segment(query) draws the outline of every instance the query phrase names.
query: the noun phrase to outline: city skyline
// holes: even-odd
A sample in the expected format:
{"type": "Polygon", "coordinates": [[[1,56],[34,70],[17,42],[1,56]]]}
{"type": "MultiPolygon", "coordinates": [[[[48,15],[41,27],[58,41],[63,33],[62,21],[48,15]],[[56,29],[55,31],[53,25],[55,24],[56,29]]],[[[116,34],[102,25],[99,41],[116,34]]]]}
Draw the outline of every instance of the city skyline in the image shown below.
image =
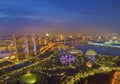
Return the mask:
{"type": "Polygon", "coordinates": [[[0,0],[0,84],[60,84],[120,84],[120,24],[120,0],[0,0]]]}
{"type": "Polygon", "coordinates": [[[17,0],[0,0],[0,33],[3,34],[23,33],[33,33],[50,32],[50,33],[54,32],[59,33],[64,32],[62,33],[69,32],[113,32],[118,32],[120,29],[119,30],[120,24],[119,25],[120,20],[120,16],[119,18],[120,12],[120,7],[119,3],[120,1],[116,0],[117,1],[109,0],[90,0],[92,1],[86,0],[63,0],[59,1],[55,0],[43,0],[45,1],[39,0],[23,0],[25,1],[17,0]]]}

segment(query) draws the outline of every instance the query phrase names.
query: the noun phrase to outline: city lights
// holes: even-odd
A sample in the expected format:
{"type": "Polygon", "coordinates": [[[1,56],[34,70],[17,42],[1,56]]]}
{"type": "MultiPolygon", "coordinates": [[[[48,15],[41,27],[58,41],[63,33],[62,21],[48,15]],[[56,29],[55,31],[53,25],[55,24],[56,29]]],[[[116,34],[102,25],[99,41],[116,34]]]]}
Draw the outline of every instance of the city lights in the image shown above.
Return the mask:
{"type": "Polygon", "coordinates": [[[120,84],[120,27],[120,0],[114,1],[116,0],[108,0],[110,1],[104,0],[0,0],[0,84],[120,84]]]}

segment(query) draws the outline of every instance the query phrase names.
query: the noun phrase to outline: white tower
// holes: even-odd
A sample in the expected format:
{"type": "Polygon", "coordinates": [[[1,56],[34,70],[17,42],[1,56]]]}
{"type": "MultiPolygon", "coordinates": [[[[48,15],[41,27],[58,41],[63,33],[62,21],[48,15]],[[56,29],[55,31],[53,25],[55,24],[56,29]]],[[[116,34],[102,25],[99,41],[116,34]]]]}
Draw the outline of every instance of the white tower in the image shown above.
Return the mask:
{"type": "Polygon", "coordinates": [[[28,38],[26,36],[26,50],[27,56],[26,59],[29,55],[29,49],[28,38]]]}

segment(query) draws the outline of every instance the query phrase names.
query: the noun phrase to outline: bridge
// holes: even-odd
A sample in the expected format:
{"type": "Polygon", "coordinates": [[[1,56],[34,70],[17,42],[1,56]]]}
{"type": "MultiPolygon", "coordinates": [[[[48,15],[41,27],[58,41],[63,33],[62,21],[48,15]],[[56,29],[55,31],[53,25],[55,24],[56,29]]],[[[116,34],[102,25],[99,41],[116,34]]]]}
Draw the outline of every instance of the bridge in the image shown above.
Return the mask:
{"type": "MultiPolygon", "coordinates": [[[[8,79],[15,74],[17,73],[15,72],[19,72],[24,70],[24,69],[33,67],[51,58],[52,55],[50,55],[50,56],[46,58],[41,60],[41,58],[39,62],[36,62],[31,64],[31,63],[27,65],[23,66],[20,68],[19,67],[14,69],[13,69],[10,67],[20,66],[18,65],[26,62],[30,62],[28,61],[32,59],[39,57],[37,56],[28,58],[30,59],[24,59],[26,60],[18,61],[20,62],[16,64],[12,64],[8,66],[4,66],[0,68],[0,71],[3,71],[6,73],[2,73],[0,76],[0,81],[1,83],[0,84],[4,81],[8,79]],[[7,74],[8,72],[10,74],[7,74]],[[4,70],[5,70],[6,71],[4,71],[4,70]],[[7,78],[6,76],[7,75],[7,78]],[[4,78],[3,79],[3,77],[4,77],[4,78]],[[2,80],[1,81],[1,79],[2,79],[2,80]]],[[[45,46],[40,49],[41,54],[39,56],[43,55],[55,45],[54,43],[49,43],[49,44],[45,46]]],[[[2,62],[4,62],[3,60],[2,62]]]]}
{"type": "Polygon", "coordinates": [[[41,48],[40,49],[41,54],[43,54],[48,50],[52,48],[55,44],[55,43],[50,42],[48,45],[44,46],[41,48]]]}
{"type": "MultiPolygon", "coordinates": [[[[119,66],[114,67],[116,66],[109,67],[111,66],[104,67],[106,66],[102,67],[102,66],[98,68],[94,68],[83,70],[80,68],[73,66],[67,66],[61,67],[56,65],[55,67],[49,68],[48,67],[44,68],[41,67],[42,63],[47,61],[54,55],[51,55],[43,59],[41,59],[30,65],[22,67],[23,68],[16,69],[12,71],[9,71],[1,75],[0,76],[0,83],[2,84],[2,82],[6,81],[12,77],[15,78],[19,77],[14,74],[23,73],[23,71],[32,70],[30,71],[34,70],[39,71],[39,72],[48,76],[54,76],[52,75],[60,76],[64,77],[61,79],[62,83],[60,84],[73,84],[78,81],[82,78],[86,78],[86,77],[100,73],[110,72],[112,71],[116,71],[111,82],[113,84],[119,84],[119,76],[120,78],[119,74],[120,68],[119,66]],[[67,75],[66,70],[69,70],[70,69],[78,70],[77,69],[80,71],[78,72],[77,72],[72,75],[68,76],[68,73],[67,75]],[[57,73],[56,74],[43,72],[45,71],[45,70],[50,71],[48,70],[55,72],[57,73]],[[63,72],[59,72],[60,70],[63,72]],[[56,72],[57,70],[58,72],[56,72]]],[[[44,46],[40,49],[41,54],[43,54],[49,50],[53,47],[54,47],[55,43],[49,43],[48,45],[44,46]]]]}
{"type": "Polygon", "coordinates": [[[50,55],[50,56],[40,61],[25,67],[15,70],[11,71],[8,73],[6,73],[0,77],[5,77],[1,79],[3,80],[0,80],[1,82],[6,81],[6,80],[11,78],[11,75],[14,79],[15,78],[19,77],[14,74],[20,73],[24,71],[30,70],[31,71],[35,70],[36,71],[40,71],[38,72],[49,76],[54,76],[54,75],[58,76],[62,76],[63,78],[61,79],[62,83],[60,84],[73,84],[78,81],[82,78],[86,78],[86,77],[101,73],[112,72],[110,71],[115,71],[114,76],[113,74],[113,79],[111,80],[111,84],[119,84],[120,73],[119,70],[120,72],[120,67],[102,67],[90,69],[82,70],[80,68],[78,73],[77,71],[74,75],[70,76],[66,76],[68,75],[64,72],[66,69],[72,69],[76,70],[76,67],[71,66],[70,68],[70,66],[66,67],[68,66],[61,67],[57,66],[59,67],[47,68],[42,68],[40,64],[50,59],[53,55],[50,55]],[[60,70],[63,72],[58,72],[55,74],[51,73],[47,73],[43,71],[48,70],[55,72],[58,70],[60,71],[60,70]]]}
{"type": "Polygon", "coordinates": [[[6,84],[4,83],[12,77],[14,78],[16,75],[17,74],[22,72],[22,74],[24,70],[28,70],[33,69],[34,66],[34,70],[38,64],[39,66],[39,64],[44,62],[50,59],[53,55],[52,53],[51,55],[46,58],[41,60],[42,61],[38,61],[34,63],[27,66],[24,66],[24,67],[13,70],[8,71],[10,72],[6,71],[8,72],[1,75],[0,76],[0,84],[6,84]]]}

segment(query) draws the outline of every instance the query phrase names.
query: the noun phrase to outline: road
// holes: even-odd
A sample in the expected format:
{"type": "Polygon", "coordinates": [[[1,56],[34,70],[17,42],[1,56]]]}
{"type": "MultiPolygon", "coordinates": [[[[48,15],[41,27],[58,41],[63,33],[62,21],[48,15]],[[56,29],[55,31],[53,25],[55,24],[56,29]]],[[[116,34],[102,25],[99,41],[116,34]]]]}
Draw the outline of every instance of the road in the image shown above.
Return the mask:
{"type": "MultiPolygon", "coordinates": [[[[0,70],[0,75],[1,81],[0,79],[1,83],[3,79],[3,76],[6,81],[7,79],[8,77],[8,79],[12,76],[17,72],[20,73],[18,72],[22,71],[27,68],[30,68],[39,64],[51,58],[53,56],[51,55],[49,56],[48,57],[41,60],[39,56],[40,61],[35,62],[29,61],[29,60],[19,64],[5,68],[0,70]],[[7,78],[6,76],[7,73],[7,78]]],[[[43,52],[41,52],[43,56],[49,49],[51,49],[54,45],[54,43],[50,43],[50,44],[47,45],[49,46],[45,46],[42,51],[43,52]]]]}

